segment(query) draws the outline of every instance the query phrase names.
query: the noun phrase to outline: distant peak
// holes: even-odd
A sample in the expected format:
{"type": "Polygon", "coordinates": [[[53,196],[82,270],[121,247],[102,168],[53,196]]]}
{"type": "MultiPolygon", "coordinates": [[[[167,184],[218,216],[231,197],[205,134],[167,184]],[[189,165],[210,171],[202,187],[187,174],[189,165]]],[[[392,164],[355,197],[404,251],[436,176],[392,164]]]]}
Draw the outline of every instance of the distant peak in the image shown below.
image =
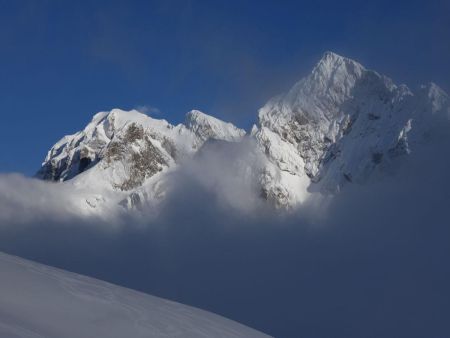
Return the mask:
{"type": "Polygon", "coordinates": [[[341,64],[345,62],[346,60],[351,61],[353,61],[347,58],[346,58],[335,53],[330,51],[326,51],[323,55],[321,59],[319,61],[316,67],[324,66],[327,65],[327,66],[337,64],[341,64]]]}
{"type": "Polygon", "coordinates": [[[342,56],[330,51],[326,51],[314,69],[315,70],[321,70],[325,69],[328,70],[336,67],[343,66],[347,68],[357,68],[364,69],[364,67],[358,62],[349,58],[342,56]]]}
{"type": "Polygon", "coordinates": [[[354,80],[360,77],[366,70],[359,62],[350,59],[329,51],[324,53],[322,57],[312,71],[310,79],[315,83],[322,85],[326,88],[331,84],[335,84],[337,86],[342,86],[343,83],[348,82],[346,79],[351,79],[350,82],[354,82],[354,80]]]}
{"type": "Polygon", "coordinates": [[[191,119],[201,117],[212,117],[198,110],[192,110],[187,113],[186,114],[186,119],[191,119]]]}
{"type": "Polygon", "coordinates": [[[223,124],[228,123],[215,117],[202,112],[198,110],[190,110],[186,115],[185,119],[185,123],[187,127],[195,125],[216,124],[223,124]]]}
{"type": "Polygon", "coordinates": [[[232,124],[221,120],[197,110],[192,110],[186,114],[185,122],[185,126],[196,134],[201,138],[205,140],[208,138],[216,139],[229,140],[238,140],[245,134],[244,130],[238,128],[232,124]]]}
{"type": "Polygon", "coordinates": [[[339,59],[344,59],[344,57],[335,53],[331,51],[327,51],[323,53],[322,60],[326,59],[330,59],[334,60],[339,59]]]}
{"type": "Polygon", "coordinates": [[[185,119],[185,123],[188,128],[191,126],[199,124],[203,124],[208,121],[214,120],[218,120],[217,119],[198,110],[191,110],[186,114],[185,119]]]}

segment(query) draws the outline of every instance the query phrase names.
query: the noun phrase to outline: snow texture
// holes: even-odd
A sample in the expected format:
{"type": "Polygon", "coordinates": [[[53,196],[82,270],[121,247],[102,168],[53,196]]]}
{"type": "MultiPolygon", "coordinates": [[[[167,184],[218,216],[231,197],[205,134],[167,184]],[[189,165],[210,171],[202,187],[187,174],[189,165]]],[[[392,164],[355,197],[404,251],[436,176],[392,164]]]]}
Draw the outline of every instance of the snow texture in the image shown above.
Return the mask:
{"type": "Polygon", "coordinates": [[[270,337],[238,323],[205,311],[114,285],[101,281],[0,253],[0,269],[2,278],[0,280],[0,336],[11,338],[38,338],[105,337],[112,338],[135,337],[181,337],[185,338],[240,337],[270,337]]]}

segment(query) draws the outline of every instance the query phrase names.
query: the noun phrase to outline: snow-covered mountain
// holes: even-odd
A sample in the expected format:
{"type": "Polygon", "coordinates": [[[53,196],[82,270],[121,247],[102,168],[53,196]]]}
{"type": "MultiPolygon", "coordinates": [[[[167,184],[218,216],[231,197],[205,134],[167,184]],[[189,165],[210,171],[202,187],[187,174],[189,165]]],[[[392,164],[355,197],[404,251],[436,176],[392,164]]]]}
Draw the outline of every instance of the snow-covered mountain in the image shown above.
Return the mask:
{"type": "Polygon", "coordinates": [[[158,201],[164,194],[163,182],[165,174],[173,169],[197,152],[204,142],[210,139],[238,142],[245,135],[245,131],[225,122],[195,110],[188,113],[184,124],[172,125],[166,121],[152,118],[136,111],[124,111],[116,109],[109,112],[101,112],[95,115],[85,129],[72,135],[65,136],[52,147],[36,176],[42,179],[67,183],[83,196],[79,207],[88,213],[93,210],[114,211],[118,204],[126,208],[138,208],[145,202],[158,201]]]}
{"type": "Polygon", "coordinates": [[[188,112],[185,124],[174,126],[164,120],[157,120],[135,111],[125,112],[117,109],[96,114],[84,130],[61,139],[49,152],[37,176],[43,179],[55,181],[68,181],[83,197],[80,205],[86,212],[116,209],[118,204],[128,209],[142,207],[143,203],[151,204],[164,196],[167,173],[181,166],[184,160],[190,158],[210,139],[239,142],[244,138],[251,138],[256,145],[251,158],[258,152],[258,166],[251,162],[248,167],[258,179],[259,190],[258,195],[279,207],[290,208],[302,203],[315,194],[336,194],[348,183],[364,183],[377,171],[383,171],[391,162],[408,154],[432,136],[435,127],[449,122],[450,116],[450,100],[448,95],[433,83],[411,90],[405,85],[397,85],[390,79],[364,67],[357,62],[327,51],[308,76],[300,80],[285,94],[274,97],[259,110],[258,121],[247,136],[242,129],[197,111],[188,112]]]}
{"type": "Polygon", "coordinates": [[[258,125],[253,127],[251,134],[256,140],[269,161],[261,176],[263,195],[278,205],[293,206],[305,200],[314,192],[335,193],[348,183],[364,183],[375,170],[388,166],[390,161],[400,156],[409,154],[416,146],[431,136],[434,126],[450,120],[450,100],[447,94],[432,82],[413,91],[404,85],[395,85],[391,79],[365,68],[360,63],[327,51],[309,75],[298,82],[285,94],[275,97],[259,110],[259,118],[258,125]]]}
{"type": "Polygon", "coordinates": [[[0,253],[0,272],[2,277],[0,281],[0,337],[17,338],[30,337],[55,338],[68,337],[103,337],[107,338],[120,337],[191,337],[195,338],[232,337],[270,337],[264,334],[233,321],[212,313],[114,285],[98,280],[29,261],[16,257],[0,253]]]}

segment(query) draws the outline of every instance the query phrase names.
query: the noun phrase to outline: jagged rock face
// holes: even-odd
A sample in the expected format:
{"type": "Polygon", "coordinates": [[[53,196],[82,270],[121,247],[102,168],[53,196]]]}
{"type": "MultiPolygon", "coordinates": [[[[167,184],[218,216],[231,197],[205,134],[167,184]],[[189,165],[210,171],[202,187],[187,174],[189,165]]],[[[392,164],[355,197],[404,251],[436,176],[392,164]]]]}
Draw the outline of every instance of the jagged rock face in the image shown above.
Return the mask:
{"type": "Polygon", "coordinates": [[[142,187],[150,182],[156,190],[152,190],[152,197],[160,196],[157,181],[152,179],[177,165],[185,158],[193,155],[206,140],[211,139],[230,141],[239,141],[246,132],[228,123],[219,120],[198,111],[188,112],[185,124],[174,126],[163,120],[157,120],[136,111],[125,112],[115,108],[110,112],[97,113],[84,130],[63,138],[53,146],[37,174],[39,178],[55,181],[73,181],[73,185],[83,187],[99,193],[85,199],[88,205],[95,208],[99,201],[104,201],[105,190],[115,191],[120,205],[129,207],[138,200],[140,204],[150,195],[142,187]]]}
{"type": "Polygon", "coordinates": [[[145,132],[142,126],[132,122],[126,129],[124,135],[116,140],[109,143],[106,149],[103,166],[106,167],[110,166],[117,162],[121,164],[127,164],[125,179],[119,184],[115,184],[114,187],[124,191],[127,191],[138,187],[142,185],[146,179],[154,175],[169,166],[169,161],[175,159],[169,157],[152,144],[151,137],[152,135],[145,132]]]}
{"type": "Polygon", "coordinates": [[[252,133],[271,164],[280,170],[280,176],[262,174],[262,189],[266,195],[276,196],[277,202],[284,206],[292,206],[308,197],[310,192],[319,190],[326,193],[339,191],[346,183],[366,181],[373,171],[395,157],[408,153],[416,144],[424,139],[438,116],[448,118],[450,111],[449,97],[434,84],[423,86],[418,91],[413,92],[403,85],[397,86],[388,78],[365,68],[355,61],[327,52],[309,76],[301,80],[286,94],[271,99],[259,112],[259,124],[253,128],[252,133]]]}

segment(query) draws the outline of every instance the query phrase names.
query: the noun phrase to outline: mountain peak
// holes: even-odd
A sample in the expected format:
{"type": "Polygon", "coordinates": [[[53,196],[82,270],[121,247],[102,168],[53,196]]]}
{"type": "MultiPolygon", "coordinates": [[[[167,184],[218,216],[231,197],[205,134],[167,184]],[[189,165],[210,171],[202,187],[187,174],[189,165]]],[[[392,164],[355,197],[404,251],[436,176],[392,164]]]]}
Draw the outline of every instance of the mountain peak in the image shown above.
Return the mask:
{"type": "Polygon", "coordinates": [[[446,116],[450,119],[450,97],[434,83],[422,86],[418,91],[411,92],[406,85],[397,86],[391,79],[365,67],[356,61],[331,52],[325,52],[310,74],[296,83],[289,91],[270,100],[259,111],[259,126],[251,131],[271,163],[275,164],[280,171],[280,178],[270,177],[264,188],[266,196],[272,196],[278,202],[288,205],[293,205],[302,201],[305,195],[297,193],[302,190],[307,193],[315,189],[336,193],[347,183],[362,183],[369,179],[371,173],[383,169],[395,158],[408,154],[425,141],[425,135],[431,134],[434,116],[446,116]],[[309,188],[304,189],[301,185],[305,176],[311,180],[309,188]],[[292,183],[296,181],[300,182],[296,188],[292,183]]]}
{"type": "MultiPolygon", "coordinates": [[[[377,78],[382,78],[376,73],[368,70],[358,62],[331,52],[325,52],[322,57],[313,69],[309,76],[305,77],[295,84],[287,94],[282,97],[282,104],[291,107],[303,108],[299,110],[305,110],[311,101],[318,100],[325,104],[329,104],[333,106],[336,103],[341,103],[349,97],[350,97],[353,89],[356,84],[364,75],[369,72],[377,78]]],[[[327,112],[323,111],[328,115],[332,114],[332,109],[327,112]]],[[[272,111],[272,109],[263,109],[263,116],[267,110],[272,111]]],[[[311,112],[311,116],[318,114],[311,112]]],[[[272,103],[275,102],[278,100],[272,100],[272,103]]],[[[333,117],[329,115],[327,119],[333,117]]]]}
{"type": "Polygon", "coordinates": [[[321,77],[325,76],[327,78],[331,77],[337,74],[338,75],[348,74],[353,75],[358,75],[362,73],[365,69],[360,63],[356,61],[346,57],[341,56],[331,51],[325,52],[320,60],[314,68],[312,73],[317,75],[321,77]]]}
{"type": "Polygon", "coordinates": [[[233,140],[239,140],[244,134],[245,136],[245,131],[234,126],[233,124],[225,122],[214,117],[197,110],[192,110],[186,114],[185,123],[186,127],[197,135],[200,139],[205,140],[209,138],[215,138],[233,140]]]}
{"type": "Polygon", "coordinates": [[[337,63],[342,63],[357,64],[361,66],[362,65],[358,62],[350,58],[343,56],[331,51],[325,51],[318,63],[332,64],[337,63]]]}
{"type": "Polygon", "coordinates": [[[343,59],[346,58],[342,56],[337,54],[337,53],[330,51],[325,51],[322,57],[322,60],[327,59],[334,60],[343,59]]]}
{"type": "Polygon", "coordinates": [[[213,125],[224,124],[226,123],[210,115],[204,113],[198,110],[191,110],[186,114],[185,119],[185,126],[190,130],[194,132],[198,131],[198,129],[205,128],[207,128],[213,125]]]}
{"type": "Polygon", "coordinates": [[[217,120],[215,117],[211,116],[200,111],[195,109],[190,111],[185,115],[185,121],[187,128],[190,125],[197,123],[201,121],[205,121],[212,120],[212,119],[217,120]]]}

